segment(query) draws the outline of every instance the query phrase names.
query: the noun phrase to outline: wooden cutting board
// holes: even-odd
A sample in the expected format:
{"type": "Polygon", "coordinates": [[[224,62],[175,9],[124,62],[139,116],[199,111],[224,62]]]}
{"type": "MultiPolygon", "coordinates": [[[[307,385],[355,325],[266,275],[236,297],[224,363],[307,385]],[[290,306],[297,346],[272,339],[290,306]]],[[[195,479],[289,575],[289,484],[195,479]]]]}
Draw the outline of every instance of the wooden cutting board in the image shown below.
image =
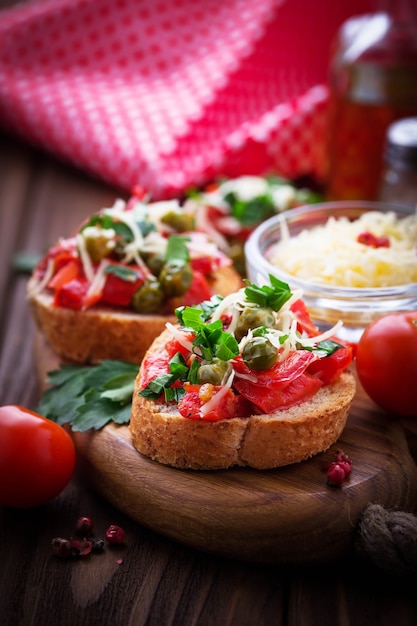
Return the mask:
{"type": "MultiPolygon", "coordinates": [[[[417,506],[417,467],[410,452],[402,423],[383,414],[359,387],[344,432],[339,440],[330,450],[302,463],[273,470],[263,471],[241,468],[213,471],[178,470],[158,464],[141,455],[132,446],[128,426],[109,425],[97,432],[73,433],[81,470],[94,488],[117,508],[141,524],[183,544],[217,555],[256,562],[285,563],[315,563],[343,557],[352,551],[360,517],[368,503],[380,504],[386,508],[413,511],[417,506]],[[323,465],[332,461],[336,449],[341,449],[353,460],[351,477],[338,488],[327,486],[323,465]]],[[[47,372],[58,367],[58,359],[38,336],[35,347],[36,362],[42,387],[47,372]]]]}

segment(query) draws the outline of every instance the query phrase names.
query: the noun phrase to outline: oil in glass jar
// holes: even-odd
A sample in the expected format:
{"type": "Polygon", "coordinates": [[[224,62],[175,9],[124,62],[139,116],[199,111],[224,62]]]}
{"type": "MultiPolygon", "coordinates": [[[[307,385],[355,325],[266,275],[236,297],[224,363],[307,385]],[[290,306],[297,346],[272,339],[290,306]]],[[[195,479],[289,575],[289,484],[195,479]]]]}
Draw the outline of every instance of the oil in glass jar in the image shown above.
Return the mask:
{"type": "Polygon", "coordinates": [[[330,106],[328,136],[328,166],[326,194],[328,200],[375,200],[378,196],[382,171],[384,144],[388,126],[397,119],[417,115],[417,0],[383,0],[377,13],[351,18],[340,29],[334,46],[329,69],[330,106]]]}

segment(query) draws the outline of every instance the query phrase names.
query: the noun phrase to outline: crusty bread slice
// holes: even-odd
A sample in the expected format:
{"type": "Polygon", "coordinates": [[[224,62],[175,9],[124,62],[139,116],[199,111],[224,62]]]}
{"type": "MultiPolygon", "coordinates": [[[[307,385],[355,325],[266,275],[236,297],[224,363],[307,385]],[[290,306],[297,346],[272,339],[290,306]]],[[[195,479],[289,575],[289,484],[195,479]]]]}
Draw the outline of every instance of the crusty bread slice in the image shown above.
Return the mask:
{"type": "MultiPolygon", "coordinates": [[[[97,305],[82,311],[54,306],[52,293],[46,290],[36,294],[36,278],[32,277],[28,283],[28,297],[36,325],[54,351],[63,359],[83,364],[96,363],[104,359],[119,360],[139,363],[152,342],[165,328],[167,321],[176,322],[176,315],[160,315],[156,314],[144,315],[107,306],[97,305]]],[[[241,288],[243,284],[241,277],[232,266],[226,266],[216,271],[210,281],[213,292],[224,296],[241,288]]],[[[173,299],[172,312],[177,304],[173,299]]]]}
{"type": "MultiPolygon", "coordinates": [[[[133,397],[130,427],[134,447],[141,453],[161,463],[176,467],[203,470],[225,469],[234,466],[248,466],[258,469],[269,469],[299,462],[327,449],[336,442],[344,429],[356,388],[355,378],[351,372],[346,371],[331,384],[322,387],[312,399],[285,410],[278,410],[268,415],[255,415],[245,418],[239,417],[212,422],[185,418],[178,413],[175,405],[168,405],[144,398],[137,394],[140,390],[140,374],[137,379],[133,397]]],[[[167,340],[167,335],[165,331],[150,347],[150,352],[160,351],[167,340]]]]}

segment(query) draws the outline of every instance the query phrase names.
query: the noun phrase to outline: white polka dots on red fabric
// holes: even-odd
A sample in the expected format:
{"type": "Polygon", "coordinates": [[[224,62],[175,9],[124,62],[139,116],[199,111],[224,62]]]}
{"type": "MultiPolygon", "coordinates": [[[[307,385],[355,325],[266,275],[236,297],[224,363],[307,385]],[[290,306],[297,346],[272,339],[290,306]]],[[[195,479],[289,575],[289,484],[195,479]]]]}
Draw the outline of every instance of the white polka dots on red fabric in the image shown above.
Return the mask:
{"type": "Polygon", "coordinates": [[[41,0],[0,11],[0,123],[23,137],[107,181],[129,191],[136,182],[148,188],[154,198],[178,194],[189,186],[203,184],[219,174],[232,175],[273,170],[290,177],[322,170],[327,97],[325,82],[330,42],[339,24],[350,15],[368,10],[373,0],[351,0],[348,6],[328,0],[202,0],[41,0]]]}

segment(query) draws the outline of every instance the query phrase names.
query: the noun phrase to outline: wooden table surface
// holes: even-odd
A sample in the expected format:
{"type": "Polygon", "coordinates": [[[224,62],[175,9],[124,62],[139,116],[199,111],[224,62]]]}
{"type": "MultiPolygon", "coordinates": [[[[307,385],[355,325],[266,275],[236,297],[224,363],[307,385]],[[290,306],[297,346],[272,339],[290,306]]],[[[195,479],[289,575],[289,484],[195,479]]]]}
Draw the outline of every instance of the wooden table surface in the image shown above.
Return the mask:
{"type": "MultiPolygon", "coordinates": [[[[84,624],[139,625],[277,625],[302,626],[307,624],[324,626],[394,624],[405,626],[417,623],[415,577],[395,577],[356,555],[342,561],[313,566],[293,565],[289,566],[252,564],[214,557],[173,542],[134,522],[114,508],[86,485],[81,475],[77,474],[64,492],[47,505],[33,510],[14,510],[0,506],[0,625],[80,625],[84,624]],[[76,519],[82,515],[92,516],[100,534],[112,523],[121,525],[126,530],[126,543],[120,550],[106,550],[104,554],[85,559],[61,560],[51,554],[51,538],[71,534],[76,519]]],[[[69,234],[84,217],[104,206],[110,205],[120,192],[4,134],[0,134],[0,339],[0,404],[19,404],[33,408],[40,397],[34,369],[33,343],[34,327],[25,298],[27,275],[16,271],[12,265],[17,253],[39,254],[61,235],[69,234]]]]}

